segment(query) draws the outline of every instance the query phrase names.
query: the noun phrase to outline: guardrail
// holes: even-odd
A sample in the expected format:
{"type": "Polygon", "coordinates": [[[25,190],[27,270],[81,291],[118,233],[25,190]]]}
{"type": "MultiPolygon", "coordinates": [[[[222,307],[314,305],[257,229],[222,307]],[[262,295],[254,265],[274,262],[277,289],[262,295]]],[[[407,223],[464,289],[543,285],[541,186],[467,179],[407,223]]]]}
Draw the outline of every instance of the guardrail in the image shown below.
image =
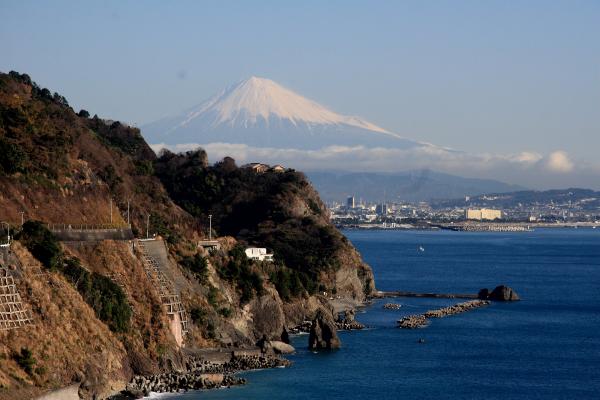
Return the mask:
{"type": "Polygon", "coordinates": [[[64,224],[54,224],[48,223],[46,225],[49,230],[53,231],[76,230],[80,231],[99,230],[122,229],[131,229],[131,225],[125,224],[64,224]]]}

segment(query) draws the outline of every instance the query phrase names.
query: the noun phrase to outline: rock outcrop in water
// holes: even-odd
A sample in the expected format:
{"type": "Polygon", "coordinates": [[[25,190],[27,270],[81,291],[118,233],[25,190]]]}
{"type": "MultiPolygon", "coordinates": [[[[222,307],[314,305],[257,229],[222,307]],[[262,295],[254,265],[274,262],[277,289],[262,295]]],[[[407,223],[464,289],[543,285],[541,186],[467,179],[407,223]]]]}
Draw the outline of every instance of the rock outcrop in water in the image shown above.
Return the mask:
{"type": "Polygon", "coordinates": [[[328,349],[336,349],[340,347],[341,343],[337,335],[337,327],[332,315],[322,308],[317,311],[311,327],[309,337],[309,349],[313,350],[328,349]]]}
{"type": "Polygon", "coordinates": [[[359,322],[355,320],[355,311],[352,309],[343,312],[343,314],[338,315],[338,320],[336,321],[336,325],[337,329],[342,330],[359,330],[364,329],[365,326],[359,322]]]}
{"type": "Polygon", "coordinates": [[[410,315],[405,317],[404,317],[398,321],[398,327],[406,329],[413,329],[420,328],[425,326],[429,323],[427,319],[424,315],[410,315]]]}
{"type": "Polygon", "coordinates": [[[268,341],[265,335],[262,339],[257,342],[257,346],[260,348],[263,353],[268,354],[291,354],[295,352],[295,348],[288,343],[286,343],[283,341],[274,340],[268,341]]]}
{"type": "Polygon", "coordinates": [[[399,310],[402,306],[401,304],[393,303],[387,303],[383,305],[383,308],[389,310],[399,310]]]}
{"type": "Polygon", "coordinates": [[[516,292],[511,288],[504,285],[500,285],[495,288],[492,292],[485,288],[480,290],[478,294],[479,299],[483,299],[495,301],[516,301],[520,300],[520,299],[516,292]]]}

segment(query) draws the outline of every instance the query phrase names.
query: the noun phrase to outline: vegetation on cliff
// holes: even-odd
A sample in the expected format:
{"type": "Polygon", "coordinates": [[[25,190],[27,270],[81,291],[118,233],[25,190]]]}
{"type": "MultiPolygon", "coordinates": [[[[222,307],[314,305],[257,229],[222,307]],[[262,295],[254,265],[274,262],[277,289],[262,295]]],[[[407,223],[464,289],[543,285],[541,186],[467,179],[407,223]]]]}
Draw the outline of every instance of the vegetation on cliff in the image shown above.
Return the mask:
{"type": "Polygon", "coordinates": [[[329,223],[326,209],[316,192],[302,173],[294,171],[256,173],[251,168],[239,168],[233,159],[228,157],[212,166],[208,164],[207,156],[203,149],[180,154],[163,151],[155,162],[154,169],[174,201],[194,216],[205,219],[211,214],[213,219],[213,226],[221,235],[230,235],[252,244],[268,247],[274,251],[277,265],[284,269],[280,272],[270,274],[282,296],[288,298],[304,293],[314,293],[322,274],[336,272],[342,264],[339,254],[352,249],[346,238],[329,223]]]}
{"type": "Polygon", "coordinates": [[[35,221],[27,221],[18,236],[34,256],[47,268],[56,270],[63,274],[74,286],[84,299],[95,311],[99,319],[107,324],[113,332],[126,332],[130,327],[131,310],[123,290],[115,283],[108,278],[95,272],[91,272],[83,267],[77,258],[65,257],[59,243],[54,236],[42,223],[35,221]]]}
{"type": "Polygon", "coordinates": [[[13,222],[20,221],[20,211],[27,210],[27,218],[42,220],[46,222],[103,224],[110,223],[110,199],[115,210],[113,223],[122,224],[128,205],[130,220],[136,232],[144,232],[148,215],[164,236],[174,242],[181,238],[184,230],[193,229],[194,222],[190,215],[174,205],[160,182],[153,174],[153,160],[157,157],[141,136],[139,129],[118,122],[92,117],[84,110],[76,114],[62,96],[39,87],[29,76],[12,71],[8,74],[0,74],[0,175],[0,182],[4,190],[0,205],[4,209],[3,218],[13,222]],[[38,207],[43,202],[46,207],[38,207]]]}

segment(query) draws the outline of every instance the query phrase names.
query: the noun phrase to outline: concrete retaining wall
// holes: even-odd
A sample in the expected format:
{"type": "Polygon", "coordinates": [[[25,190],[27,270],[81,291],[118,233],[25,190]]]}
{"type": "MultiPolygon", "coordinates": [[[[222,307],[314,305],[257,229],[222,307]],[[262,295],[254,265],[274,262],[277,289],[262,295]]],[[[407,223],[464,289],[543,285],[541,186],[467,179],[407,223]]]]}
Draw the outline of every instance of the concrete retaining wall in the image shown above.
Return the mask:
{"type": "Polygon", "coordinates": [[[68,229],[53,229],[52,231],[60,241],[84,241],[82,242],[109,240],[132,240],[134,236],[130,228],[114,228],[112,229],[94,229],[90,230],[68,229]]]}

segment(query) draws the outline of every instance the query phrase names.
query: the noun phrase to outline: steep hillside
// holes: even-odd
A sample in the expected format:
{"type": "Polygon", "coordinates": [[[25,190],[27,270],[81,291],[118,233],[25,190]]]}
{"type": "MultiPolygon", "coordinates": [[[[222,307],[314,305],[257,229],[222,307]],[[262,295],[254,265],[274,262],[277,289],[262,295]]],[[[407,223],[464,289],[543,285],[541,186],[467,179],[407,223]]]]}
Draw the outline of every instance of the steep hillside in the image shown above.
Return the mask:
{"type": "Polygon", "coordinates": [[[233,236],[260,247],[265,246],[273,250],[278,265],[289,268],[297,274],[303,288],[310,294],[320,291],[361,299],[373,289],[373,280],[370,268],[363,263],[359,255],[345,237],[330,224],[327,210],[314,189],[302,173],[291,170],[280,172],[269,171],[258,173],[249,168],[238,168],[233,159],[227,158],[213,166],[208,166],[206,154],[202,149],[182,154],[174,154],[164,150],[156,162],[156,172],[174,200],[193,215],[206,219],[210,213],[218,233],[233,236]]]}
{"type": "MultiPolygon", "coordinates": [[[[0,330],[0,398],[28,398],[47,390],[77,382],[82,398],[103,398],[124,388],[134,374],[152,374],[180,369],[189,355],[199,348],[226,346],[254,346],[262,337],[279,340],[288,336],[286,332],[325,306],[331,296],[359,302],[374,289],[372,272],[349,243],[328,221],[326,209],[302,174],[295,172],[257,174],[238,168],[230,158],[209,167],[204,151],[177,155],[166,153],[157,159],[136,128],[90,116],[84,109],[76,113],[62,96],[37,86],[26,74],[0,74],[0,220],[9,223],[13,241],[6,253],[0,251],[0,271],[16,282],[12,290],[18,290],[32,323],[16,329],[0,330]],[[159,252],[159,273],[151,270],[143,242],[126,240],[95,240],[60,243],[46,225],[126,227],[128,215],[136,237],[157,236],[151,247],[159,252]],[[212,213],[221,248],[210,252],[197,245],[206,232],[207,215],[212,213]],[[250,261],[243,251],[248,244],[265,246],[275,251],[276,263],[250,261]],[[162,281],[166,282],[169,296],[176,295],[185,311],[178,317],[169,314],[162,281]],[[187,335],[179,318],[188,315],[187,335]]],[[[4,225],[0,229],[2,238],[7,233],[4,225]]]]}
{"type": "Polygon", "coordinates": [[[172,203],[159,181],[152,176],[152,162],[155,156],[136,129],[114,122],[91,118],[84,109],[77,115],[69,106],[65,99],[56,93],[52,96],[48,89],[40,89],[26,74],[0,74],[0,182],[3,189],[0,198],[0,206],[3,210],[3,217],[14,224],[21,220],[21,211],[26,219],[39,219],[50,223],[93,224],[107,224],[111,222],[110,203],[112,198],[113,206],[113,223],[123,224],[129,200],[131,220],[134,229],[142,231],[146,224],[146,217],[149,213],[156,224],[163,221],[173,227],[182,230],[193,225],[193,219],[172,203]]]}

